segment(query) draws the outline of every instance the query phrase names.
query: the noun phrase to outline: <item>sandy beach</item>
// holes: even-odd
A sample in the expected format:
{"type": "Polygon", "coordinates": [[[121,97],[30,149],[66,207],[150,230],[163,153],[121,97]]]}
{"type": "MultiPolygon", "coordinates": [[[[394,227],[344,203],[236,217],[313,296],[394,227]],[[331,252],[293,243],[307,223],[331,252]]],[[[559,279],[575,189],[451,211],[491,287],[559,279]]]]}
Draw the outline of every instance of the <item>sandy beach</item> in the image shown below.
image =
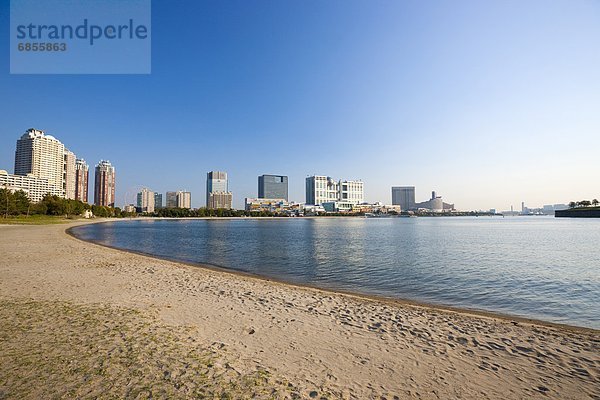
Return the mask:
{"type": "Polygon", "coordinates": [[[556,326],[516,319],[393,302],[288,285],[247,276],[166,261],[83,242],[65,233],[65,229],[82,222],[60,225],[28,226],[0,225],[0,399],[47,398],[319,398],[394,399],[418,398],[429,399],[521,399],[525,398],[600,399],[600,331],[588,329],[556,326]]]}

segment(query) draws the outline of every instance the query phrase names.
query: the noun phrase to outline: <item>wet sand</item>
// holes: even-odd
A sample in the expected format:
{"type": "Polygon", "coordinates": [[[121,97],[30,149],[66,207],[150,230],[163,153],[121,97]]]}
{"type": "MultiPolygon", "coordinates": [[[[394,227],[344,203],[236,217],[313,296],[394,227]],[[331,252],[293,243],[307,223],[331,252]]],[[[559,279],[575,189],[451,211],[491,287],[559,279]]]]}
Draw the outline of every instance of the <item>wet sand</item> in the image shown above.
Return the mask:
{"type": "Polygon", "coordinates": [[[247,276],[191,266],[112,249],[80,241],[64,233],[70,225],[0,226],[0,321],[0,362],[0,398],[79,397],[113,396],[134,398],[161,397],[175,398],[204,397],[257,398],[454,398],[483,399],[559,398],[566,399],[600,398],[600,331],[557,326],[516,319],[369,298],[288,285],[247,276]]]}

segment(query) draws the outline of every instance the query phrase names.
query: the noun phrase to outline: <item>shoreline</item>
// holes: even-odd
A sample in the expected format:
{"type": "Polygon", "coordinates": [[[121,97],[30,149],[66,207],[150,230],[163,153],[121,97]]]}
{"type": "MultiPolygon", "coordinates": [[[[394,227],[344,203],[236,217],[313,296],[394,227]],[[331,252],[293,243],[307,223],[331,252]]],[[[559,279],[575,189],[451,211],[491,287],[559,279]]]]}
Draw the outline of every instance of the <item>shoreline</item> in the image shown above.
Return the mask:
{"type": "Polygon", "coordinates": [[[0,226],[0,317],[8,322],[0,325],[0,397],[24,399],[44,397],[81,398],[101,396],[126,397],[213,398],[359,399],[370,398],[434,399],[438,398],[491,399],[554,398],[575,399],[599,397],[600,357],[600,332],[584,328],[551,325],[473,312],[337,292],[279,282],[231,271],[176,262],[87,242],[66,233],[66,229],[83,224],[107,221],[78,221],[68,225],[0,226]]]}
{"type": "MultiPolygon", "coordinates": [[[[389,297],[315,286],[308,284],[295,283],[276,278],[272,278],[239,270],[206,263],[199,263],[180,260],[175,258],[163,257],[139,251],[120,248],[79,238],[71,230],[79,226],[94,223],[108,223],[116,221],[106,220],[108,221],[93,221],[80,223],[75,226],[66,227],[64,231],[65,234],[82,242],[91,244],[117,251],[128,253],[212,271],[265,281],[295,288],[315,290],[325,294],[333,294],[347,296],[352,298],[384,303],[397,306],[409,306],[461,314],[471,316],[482,317],[532,325],[536,325],[568,330],[579,332],[600,333],[600,329],[588,327],[555,322],[492,311],[477,309],[464,308],[403,298],[389,297]]],[[[264,217],[210,217],[188,218],[158,218],[152,217],[147,219],[151,220],[155,219],[159,220],[198,219],[210,220],[219,219],[246,219],[251,218],[258,219],[264,217]]],[[[133,220],[144,220],[147,218],[137,218],[133,220]]],[[[306,217],[310,219],[319,217],[306,217]]],[[[336,218],[346,218],[344,217],[332,217],[336,218]]]]}

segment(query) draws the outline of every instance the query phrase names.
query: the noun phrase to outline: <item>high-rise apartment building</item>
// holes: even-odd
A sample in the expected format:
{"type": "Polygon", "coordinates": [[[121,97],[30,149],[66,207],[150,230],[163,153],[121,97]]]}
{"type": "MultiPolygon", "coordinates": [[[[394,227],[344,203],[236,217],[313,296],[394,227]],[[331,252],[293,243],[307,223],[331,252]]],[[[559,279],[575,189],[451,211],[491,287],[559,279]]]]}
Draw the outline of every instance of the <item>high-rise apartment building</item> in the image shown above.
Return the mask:
{"type": "Polygon", "coordinates": [[[109,161],[101,160],[95,168],[94,202],[95,205],[102,206],[107,206],[114,207],[115,199],[115,186],[116,175],[114,166],[109,161]]]}
{"type": "Polygon", "coordinates": [[[137,195],[137,206],[140,210],[140,212],[146,212],[151,213],[155,211],[155,193],[147,188],[143,188],[137,195]]]}
{"type": "Polygon", "coordinates": [[[191,209],[191,193],[186,191],[179,191],[175,192],[166,192],[166,208],[182,208],[191,209]]]}
{"type": "Polygon", "coordinates": [[[52,136],[46,134],[42,131],[34,129],[28,129],[17,141],[15,157],[14,171],[15,175],[29,175],[47,180],[49,193],[63,197],[65,196],[65,186],[64,182],[65,172],[64,162],[65,158],[65,146],[58,140],[52,136]]]}
{"type": "Polygon", "coordinates": [[[362,181],[346,180],[341,180],[337,181],[327,176],[315,176],[306,177],[306,204],[311,205],[320,205],[329,202],[341,202],[353,204],[359,204],[364,202],[364,184],[362,181]]]}
{"type": "Polygon", "coordinates": [[[401,210],[406,211],[411,210],[415,208],[415,186],[403,186],[401,187],[392,187],[392,205],[400,205],[401,210]]]}
{"type": "Polygon", "coordinates": [[[63,160],[63,187],[65,194],[65,198],[70,199],[76,199],[76,157],[74,153],[66,149],[65,150],[63,160]]]}
{"type": "Polygon", "coordinates": [[[258,177],[258,198],[277,199],[283,199],[288,201],[288,176],[268,175],[263,175],[258,177]]]}
{"type": "Polygon", "coordinates": [[[154,195],[154,206],[155,210],[157,210],[161,208],[163,208],[162,198],[162,194],[157,192],[155,192],[154,195]]]}
{"type": "Polygon", "coordinates": [[[182,191],[178,191],[176,196],[177,206],[179,208],[191,209],[191,194],[190,192],[182,191]]]}
{"type": "Polygon", "coordinates": [[[212,171],[207,173],[206,196],[206,204],[207,208],[223,208],[232,209],[232,194],[228,189],[228,184],[227,173],[222,171],[212,171]]]}
{"type": "Polygon", "coordinates": [[[75,166],[75,199],[83,202],[88,203],[88,189],[89,171],[89,167],[84,159],[76,159],[75,166]]]}

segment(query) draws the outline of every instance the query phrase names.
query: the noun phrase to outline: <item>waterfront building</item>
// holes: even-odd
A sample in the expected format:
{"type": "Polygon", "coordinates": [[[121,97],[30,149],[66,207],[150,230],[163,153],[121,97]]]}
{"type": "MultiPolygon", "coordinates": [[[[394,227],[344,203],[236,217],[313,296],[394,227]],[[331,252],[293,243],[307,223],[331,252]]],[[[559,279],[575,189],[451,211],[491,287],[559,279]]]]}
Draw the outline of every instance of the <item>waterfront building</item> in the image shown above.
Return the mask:
{"type": "Polygon", "coordinates": [[[94,204],[98,206],[107,206],[114,207],[115,200],[116,174],[115,168],[108,160],[101,160],[95,167],[94,198],[94,204]]]}
{"type": "Polygon", "coordinates": [[[288,176],[270,175],[263,175],[258,177],[258,198],[265,199],[283,199],[288,201],[288,176]]]}
{"type": "Polygon", "coordinates": [[[432,195],[430,200],[424,202],[416,203],[414,207],[415,209],[420,210],[435,212],[446,212],[454,210],[454,204],[444,203],[441,196],[437,196],[436,192],[432,190],[432,195]]]}
{"type": "Polygon", "coordinates": [[[292,216],[304,215],[304,205],[300,203],[289,202],[284,199],[251,198],[245,198],[245,210],[257,212],[265,211],[280,214],[284,214],[292,216]]]}
{"type": "Polygon", "coordinates": [[[137,195],[137,206],[141,213],[142,212],[153,213],[155,210],[155,193],[147,188],[143,188],[137,195]]]}
{"type": "Polygon", "coordinates": [[[176,194],[176,205],[178,208],[191,209],[191,193],[186,191],[178,191],[176,194]]]}
{"type": "Polygon", "coordinates": [[[166,193],[166,208],[180,208],[191,209],[191,193],[186,191],[178,191],[176,192],[172,191],[166,193]]]}
{"type": "Polygon", "coordinates": [[[232,194],[228,188],[228,182],[227,173],[222,171],[211,171],[207,173],[206,194],[206,208],[223,208],[232,209],[232,194]]]}
{"type": "Polygon", "coordinates": [[[88,189],[89,171],[89,167],[84,159],[76,159],[75,164],[75,199],[83,202],[88,203],[88,189]]]}
{"type": "Polygon", "coordinates": [[[346,201],[330,201],[322,203],[322,205],[326,212],[352,212],[354,204],[350,202],[346,201]]]}
{"type": "Polygon", "coordinates": [[[66,149],[65,150],[63,156],[63,189],[65,194],[65,198],[70,199],[75,199],[76,185],[76,157],[74,153],[66,149]]]}
{"type": "Polygon", "coordinates": [[[154,209],[157,210],[163,207],[162,198],[162,194],[157,192],[155,192],[154,195],[154,209]]]}
{"type": "Polygon", "coordinates": [[[51,135],[47,135],[42,131],[31,128],[27,130],[17,141],[15,154],[14,175],[30,175],[37,178],[47,179],[49,185],[48,189],[50,194],[65,197],[65,186],[64,182],[65,174],[65,169],[64,165],[65,157],[65,146],[58,140],[51,135]]]}
{"type": "Polygon", "coordinates": [[[314,175],[306,178],[306,204],[313,205],[321,205],[325,203],[336,202],[340,202],[354,204],[358,204],[364,202],[364,185],[362,181],[354,181],[343,180],[336,181],[330,177],[314,175]]]}
{"type": "Polygon", "coordinates": [[[207,201],[207,208],[212,209],[224,208],[225,209],[232,209],[232,192],[211,192],[207,201]]]}
{"type": "Polygon", "coordinates": [[[50,185],[47,179],[37,177],[32,174],[24,175],[10,174],[4,170],[0,170],[0,189],[6,189],[12,192],[15,192],[21,190],[25,193],[31,202],[35,203],[41,201],[46,194],[50,193],[54,190],[54,186],[50,185]]]}
{"type": "Polygon", "coordinates": [[[415,209],[415,186],[401,186],[399,187],[392,187],[392,205],[399,205],[402,210],[406,211],[415,209]]]}
{"type": "Polygon", "coordinates": [[[125,205],[123,211],[130,213],[132,213],[136,212],[136,206],[132,204],[127,204],[129,205],[125,205]]]}
{"type": "Polygon", "coordinates": [[[168,208],[176,208],[177,206],[177,192],[171,192],[173,191],[169,192],[166,192],[166,202],[165,207],[168,208]]]}

